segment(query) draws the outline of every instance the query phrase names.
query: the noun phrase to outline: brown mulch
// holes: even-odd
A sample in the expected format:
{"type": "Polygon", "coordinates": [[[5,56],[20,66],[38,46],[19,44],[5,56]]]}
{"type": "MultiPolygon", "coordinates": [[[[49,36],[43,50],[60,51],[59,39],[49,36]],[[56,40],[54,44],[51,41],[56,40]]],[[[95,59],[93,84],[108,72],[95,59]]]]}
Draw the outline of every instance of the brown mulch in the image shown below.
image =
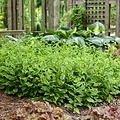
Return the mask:
{"type": "MultiPolygon", "coordinates": [[[[22,103],[30,103],[31,105],[32,101],[31,103],[31,99],[28,98],[20,99],[14,96],[5,94],[1,89],[0,91],[0,120],[8,120],[10,119],[5,119],[6,117],[10,115],[14,115],[19,108],[24,108],[24,104],[22,103]]],[[[105,120],[103,119],[96,119],[92,117],[88,116],[91,114],[97,114],[95,113],[99,114],[99,110],[102,110],[103,108],[104,107],[100,107],[103,105],[100,106],[94,109],[97,109],[98,111],[96,112],[92,110],[92,113],[90,110],[83,107],[80,107],[80,114],[75,114],[71,112],[73,111],[68,110],[63,107],[61,107],[65,113],[66,114],[70,116],[71,116],[72,120],[105,120]],[[80,119],[83,118],[84,115],[85,117],[84,119],[80,119]]],[[[115,101],[113,102],[114,103],[106,107],[107,109],[110,106],[114,106],[111,108],[113,109],[109,108],[109,110],[114,110],[113,108],[116,108],[116,105],[118,109],[119,108],[117,112],[118,112],[117,115],[118,113],[117,117],[119,117],[120,115],[120,96],[116,96],[118,97],[115,97],[115,101]]],[[[117,119],[106,119],[109,120],[119,120],[119,118],[117,119]]],[[[115,111],[111,111],[113,112],[115,111]]],[[[13,120],[12,118],[11,120],[13,120]]]]}
{"type": "Polygon", "coordinates": [[[0,91],[0,120],[4,120],[6,116],[10,115],[8,114],[13,114],[18,110],[16,109],[24,107],[23,102],[29,102],[27,103],[31,102],[31,100],[26,98],[24,99],[18,99],[17,97],[5,94],[1,89],[0,91]]]}

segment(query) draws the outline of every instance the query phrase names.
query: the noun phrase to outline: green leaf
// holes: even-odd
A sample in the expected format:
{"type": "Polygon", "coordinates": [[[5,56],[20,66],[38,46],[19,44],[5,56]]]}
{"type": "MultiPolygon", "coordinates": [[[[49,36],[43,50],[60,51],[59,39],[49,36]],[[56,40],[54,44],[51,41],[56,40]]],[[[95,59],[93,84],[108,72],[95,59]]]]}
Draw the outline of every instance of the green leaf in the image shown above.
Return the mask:
{"type": "Polygon", "coordinates": [[[28,82],[24,83],[29,87],[33,86],[33,83],[28,82]]]}
{"type": "Polygon", "coordinates": [[[43,41],[59,41],[59,39],[57,35],[47,35],[42,38],[40,39],[43,41]]]}
{"type": "Polygon", "coordinates": [[[93,99],[90,97],[88,97],[87,100],[88,102],[93,103],[95,102],[94,99],[93,99]]]}
{"type": "Polygon", "coordinates": [[[68,93],[73,96],[74,96],[74,92],[69,90],[68,93]]]}
{"type": "Polygon", "coordinates": [[[72,29],[68,27],[66,28],[67,27],[63,28],[65,27],[61,27],[57,29],[57,31],[61,31],[70,32],[72,31],[72,29]]]}
{"type": "Polygon", "coordinates": [[[0,89],[4,89],[6,87],[4,85],[0,85],[0,89]]]}
{"type": "Polygon", "coordinates": [[[18,88],[14,89],[12,91],[13,95],[14,94],[18,92],[18,88]]]}
{"type": "Polygon", "coordinates": [[[72,104],[73,104],[74,100],[70,98],[68,98],[69,103],[72,104]]]}
{"type": "Polygon", "coordinates": [[[57,31],[58,35],[62,37],[62,38],[66,38],[67,39],[71,37],[72,35],[73,37],[74,32],[75,34],[77,29],[75,27],[73,30],[70,28],[58,28],[57,31]]]}
{"type": "Polygon", "coordinates": [[[92,43],[97,46],[103,46],[102,39],[98,37],[95,37],[91,38],[87,38],[86,40],[92,43]]]}
{"type": "Polygon", "coordinates": [[[74,113],[80,114],[80,112],[78,108],[75,108],[73,109],[74,113]]]}
{"type": "Polygon", "coordinates": [[[92,24],[88,27],[88,30],[90,30],[96,34],[94,35],[98,35],[100,33],[105,33],[105,26],[100,22],[96,22],[92,24]]]}
{"type": "Polygon", "coordinates": [[[108,36],[104,36],[102,37],[101,38],[101,42],[104,44],[109,44],[109,43],[114,41],[113,37],[108,36]]]}
{"type": "Polygon", "coordinates": [[[51,35],[55,35],[57,33],[54,31],[49,29],[45,29],[45,34],[46,32],[48,36],[48,34],[51,35]]]}
{"type": "Polygon", "coordinates": [[[68,32],[69,36],[69,37],[73,36],[74,32],[75,34],[77,30],[76,26],[73,30],[68,32]]]}
{"type": "Polygon", "coordinates": [[[120,44],[120,38],[118,37],[114,39],[116,40],[115,41],[119,44],[120,44]]]}
{"type": "Polygon", "coordinates": [[[74,107],[70,104],[67,104],[63,105],[67,108],[73,109],[72,108],[74,107]]]}
{"type": "Polygon", "coordinates": [[[73,37],[69,39],[67,39],[67,42],[75,43],[83,45],[85,45],[85,42],[83,37],[73,37]]]}
{"type": "Polygon", "coordinates": [[[62,31],[57,31],[58,35],[59,36],[63,38],[68,38],[69,37],[66,32],[67,31],[64,31],[60,30],[62,31]]]}
{"type": "Polygon", "coordinates": [[[103,83],[100,83],[94,82],[94,86],[96,87],[101,85],[103,83]]]}

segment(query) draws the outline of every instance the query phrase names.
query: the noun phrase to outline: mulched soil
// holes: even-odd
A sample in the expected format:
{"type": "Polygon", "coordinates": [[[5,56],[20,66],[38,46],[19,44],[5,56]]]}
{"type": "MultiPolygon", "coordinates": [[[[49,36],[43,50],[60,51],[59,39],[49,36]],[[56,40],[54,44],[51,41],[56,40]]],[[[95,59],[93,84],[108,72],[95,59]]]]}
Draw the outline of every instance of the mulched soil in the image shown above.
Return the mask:
{"type": "MultiPolygon", "coordinates": [[[[112,110],[113,113],[116,109],[114,108],[117,108],[117,115],[116,119],[115,117],[109,117],[111,118],[105,120],[109,120],[120,120],[120,96],[116,96],[118,97],[115,97],[115,101],[110,105],[104,106],[105,105],[101,105],[98,107],[92,107],[91,110],[83,107],[80,107],[80,114],[75,114],[71,111],[63,107],[60,107],[63,109],[64,113],[70,116],[72,120],[104,120],[106,119],[99,119],[98,114],[99,116],[99,110],[103,110],[103,108],[105,109],[109,109],[110,112],[111,112],[110,110],[112,110]],[[98,117],[91,117],[90,115],[94,116],[93,115],[93,114],[98,117]],[[95,111],[93,110],[97,110],[97,112],[95,111]],[[109,107],[112,106],[112,108],[109,107]]],[[[18,99],[17,97],[10,95],[5,94],[1,89],[0,92],[0,120],[10,120],[5,118],[7,118],[7,116],[11,115],[15,115],[17,110],[20,108],[24,108],[24,104],[22,103],[30,103],[31,105],[31,100],[30,98],[18,99]]],[[[109,116],[111,115],[107,112],[106,114],[109,116]]],[[[102,112],[101,114],[103,114],[102,112]]]]}
{"type": "Polygon", "coordinates": [[[5,94],[4,92],[0,90],[0,120],[4,120],[6,117],[7,116],[10,114],[15,114],[18,108],[23,108],[24,107],[23,102],[27,102],[30,103],[31,101],[31,100],[26,98],[24,99],[18,99],[17,97],[5,94]]]}

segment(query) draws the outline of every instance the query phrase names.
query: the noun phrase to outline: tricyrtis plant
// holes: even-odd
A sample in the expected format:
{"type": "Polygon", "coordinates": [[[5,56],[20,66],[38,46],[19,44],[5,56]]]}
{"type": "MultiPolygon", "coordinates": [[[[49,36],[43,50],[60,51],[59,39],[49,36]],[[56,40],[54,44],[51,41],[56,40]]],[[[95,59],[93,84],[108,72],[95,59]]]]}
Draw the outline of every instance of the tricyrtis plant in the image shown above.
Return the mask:
{"type": "Polygon", "coordinates": [[[112,55],[109,53],[102,53],[101,49],[97,49],[94,47],[84,47],[80,49],[77,45],[72,45],[68,42],[64,43],[61,47],[58,43],[55,47],[50,44],[44,44],[44,42],[37,40],[29,40],[31,41],[17,42],[10,42],[4,45],[0,49],[0,89],[4,89],[7,94],[12,94],[16,95],[20,97],[30,96],[36,99],[42,99],[58,105],[64,104],[67,107],[74,109],[74,111],[79,112],[77,107],[84,105],[84,106],[97,105],[97,104],[105,101],[110,102],[112,99],[112,95],[116,95],[116,94],[120,93],[120,85],[118,84],[120,81],[120,64],[119,57],[114,60],[112,59],[112,55]]]}

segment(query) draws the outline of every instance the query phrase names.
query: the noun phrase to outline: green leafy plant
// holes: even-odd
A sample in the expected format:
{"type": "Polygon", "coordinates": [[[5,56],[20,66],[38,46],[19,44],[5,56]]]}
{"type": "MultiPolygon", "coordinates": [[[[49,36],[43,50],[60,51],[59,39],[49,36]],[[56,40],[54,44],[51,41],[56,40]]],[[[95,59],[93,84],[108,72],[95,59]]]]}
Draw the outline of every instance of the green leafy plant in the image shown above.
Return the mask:
{"type": "Polygon", "coordinates": [[[57,29],[57,31],[48,30],[47,29],[45,33],[41,35],[41,39],[39,40],[44,41],[49,43],[54,42],[54,43],[59,42],[59,43],[62,42],[60,43],[68,42],[79,45],[83,45],[84,43],[84,38],[82,36],[78,36],[76,33],[77,29],[75,27],[74,29],[61,27],[57,29]]]}
{"type": "Polygon", "coordinates": [[[78,31],[84,30],[85,29],[85,25],[86,13],[85,7],[84,3],[82,4],[81,4],[76,7],[72,9],[70,16],[71,22],[74,24],[72,26],[73,28],[76,27],[78,31]]]}
{"type": "Polygon", "coordinates": [[[60,21],[60,27],[68,27],[71,22],[72,24],[72,26],[70,27],[75,28],[76,27],[78,31],[84,30],[85,28],[85,21],[86,17],[85,6],[84,4],[80,4],[79,6],[73,8],[67,12],[66,11],[60,21]]]}
{"type": "Polygon", "coordinates": [[[0,48],[0,89],[4,89],[7,94],[13,94],[19,97],[24,97],[29,96],[35,99],[42,99],[55,104],[59,105],[63,104],[67,107],[72,108],[75,112],[79,112],[78,107],[83,105],[88,107],[91,105],[96,105],[102,102],[111,102],[112,98],[112,95],[116,95],[116,94],[120,93],[120,85],[118,84],[120,81],[120,62],[119,57],[114,60],[112,59],[112,55],[109,53],[102,53],[101,49],[97,49],[94,47],[86,47],[81,49],[76,45],[72,45],[68,42],[64,43],[61,47],[58,43],[55,47],[50,44],[45,44],[39,40],[33,39],[29,41],[19,42],[9,42],[4,45],[0,48]]]}
{"type": "Polygon", "coordinates": [[[96,22],[92,24],[88,27],[88,30],[92,31],[92,33],[93,31],[95,35],[97,35],[101,33],[105,33],[105,26],[100,22],[96,22]]]}
{"type": "MultiPolygon", "coordinates": [[[[94,23],[87,27],[89,28],[86,30],[81,31],[77,31],[77,29],[76,28],[72,29],[67,27],[62,27],[58,28],[58,30],[56,31],[48,30],[47,29],[45,33],[40,35],[40,38],[43,38],[39,40],[50,42],[48,43],[51,43],[52,40],[54,43],[59,42],[69,42],[75,44],[79,45],[77,46],[83,46],[81,47],[89,46],[93,45],[97,47],[102,47],[103,52],[104,51],[109,49],[110,48],[114,47],[118,48],[117,47],[120,43],[120,38],[116,36],[107,36],[103,33],[105,33],[105,27],[102,23],[98,22],[96,22],[94,23]]],[[[115,50],[114,48],[113,52],[115,50]]]]}

